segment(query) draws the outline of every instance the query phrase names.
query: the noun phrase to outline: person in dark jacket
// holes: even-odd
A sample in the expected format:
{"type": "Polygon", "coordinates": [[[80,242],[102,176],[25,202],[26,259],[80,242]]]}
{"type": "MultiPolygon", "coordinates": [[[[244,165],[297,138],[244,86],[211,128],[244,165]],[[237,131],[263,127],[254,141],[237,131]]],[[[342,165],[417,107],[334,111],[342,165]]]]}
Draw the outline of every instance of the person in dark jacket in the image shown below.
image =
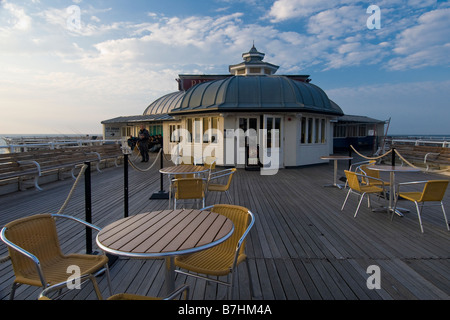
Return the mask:
{"type": "Polygon", "coordinates": [[[148,146],[150,135],[148,131],[143,124],[142,126],[141,124],[141,128],[138,134],[139,150],[142,157],[142,161],[140,162],[148,162],[149,158],[149,151],[148,146]]]}

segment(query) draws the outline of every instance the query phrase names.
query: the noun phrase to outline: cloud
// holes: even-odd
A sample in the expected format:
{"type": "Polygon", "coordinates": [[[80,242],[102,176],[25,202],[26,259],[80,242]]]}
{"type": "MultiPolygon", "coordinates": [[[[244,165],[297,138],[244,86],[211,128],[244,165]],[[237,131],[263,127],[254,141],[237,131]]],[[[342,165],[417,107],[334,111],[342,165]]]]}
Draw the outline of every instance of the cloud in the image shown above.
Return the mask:
{"type": "Polygon", "coordinates": [[[4,28],[0,28],[0,32],[4,32],[9,29],[22,31],[26,31],[30,29],[32,21],[31,17],[25,13],[25,10],[21,7],[6,1],[0,2],[5,11],[6,12],[1,14],[6,16],[3,17],[8,27],[4,28]]]}
{"type": "Polygon", "coordinates": [[[324,0],[276,0],[267,15],[273,23],[280,22],[291,19],[300,18],[304,18],[321,11],[330,8],[330,1],[324,0]]]}
{"type": "Polygon", "coordinates": [[[388,66],[394,70],[401,70],[409,68],[416,68],[428,66],[450,66],[450,41],[448,37],[448,30],[450,30],[450,8],[444,8],[435,10],[425,13],[419,17],[416,25],[405,30],[398,35],[395,40],[395,46],[393,52],[399,56],[392,59],[388,62],[388,66]]]}

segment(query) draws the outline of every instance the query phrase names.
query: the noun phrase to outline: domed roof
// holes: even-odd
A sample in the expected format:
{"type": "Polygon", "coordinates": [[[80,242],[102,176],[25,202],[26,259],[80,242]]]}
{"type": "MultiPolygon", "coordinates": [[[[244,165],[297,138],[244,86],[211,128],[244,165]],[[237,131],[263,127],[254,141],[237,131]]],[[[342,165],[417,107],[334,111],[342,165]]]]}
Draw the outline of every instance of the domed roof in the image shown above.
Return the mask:
{"type": "Polygon", "coordinates": [[[169,114],[172,110],[179,107],[182,99],[185,93],[184,91],[178,91],[163,96],[159,98],[149,105],[144,112],[143,115],[169,114]]]}
{"type": "Polygon", "coordinates": [[[178,106],[172,109],[171,114],[193,112],[205,112],[216,111],[220,112],[241,111],[281,112],[286,111],[291,111],[300,112],[305,111],[336,115],[343,115],[342,109],[338,105],[331,101],[322,89],[310,83],[293,80],[285,76],[265,75],[259,76],[232,76],[228,78],[198,84],[188,90],[182,98],[178,106]]]}

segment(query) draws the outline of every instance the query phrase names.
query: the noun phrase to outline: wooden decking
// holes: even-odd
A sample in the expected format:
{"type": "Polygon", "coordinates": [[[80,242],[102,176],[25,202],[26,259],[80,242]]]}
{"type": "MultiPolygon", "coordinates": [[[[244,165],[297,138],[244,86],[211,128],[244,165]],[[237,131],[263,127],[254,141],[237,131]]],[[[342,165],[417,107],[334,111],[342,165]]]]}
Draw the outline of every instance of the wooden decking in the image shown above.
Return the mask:
{"type": "MultiPolygon", "coordinates": [[[[301,168],[280,170],[275,176],[263,176],[258,172],[239,169],[233,180],[231,191],[234,203],[249,208],[256,216],[256,223],[248,238],[247,251],[256,297],[250,297],[245,266],[239,268],[235,298],[242,300],[415,300],[448,300],[450,296],[450,232],[446,229],[440,207],[425,208],[423,218],[425,234],[421,234],[414,206],[409,203],[400,203],[404,207],[412,210],[402,218],[397,217],[391,222],[386,213],[373,212],[363,205],[357,217],[353,218],[358,198],[352,195],[343,212],[339,211],[346,195],[346,190],[322,187],[333,180],[333,163],[301,168]],[[381,289],[367,289],[367,279],[372,275],[366,272],[371,265],[380,267],[381,289]]],[[[47,212],[56,213],[64,202],[73,184],[73,180],[68,179],[43,186],[44,192],[29,190],[0,197],[0,225],[23,216],[47,212]]],[[[128,292],[149,295],[162,295],[164,291],[164,261],[159,259],[142,261],[120,258],[110,267],[114,292],[128,292]]],[[[123,187],[123,167],[92,173],[92,209],[93,223],[102,227],[124,216],[123,187]]],[[[168,200],[148,200],[152,194],[160,189],[159,162],[150,170],[141,172],[129,167],[129,215],[167,208],[168,200]]],[[[176,285],[187,283],[191,286],[190,300],[219,300],[225,297],[227,288],[176,274],[176,285]]],[[[60,222],[58,226],[64,251],[85,252],[84,228],[74,226],[68,222],[60,222]]],[[[84,219],[84,186],[81,180],[64,212],[84,219]]],[[[0,263],[0,297],[8,300],[13,276],[10,262],[0,263]]],[[[74,290],[65,298],[75,300],[92,300],[96,298],[91,285],[87,284],[80,290],[74,290]]],[[[397,174],[398,181],[413,181],[449,177],[422,173],[397,174]]],[[[41,290],[22,285],[16,292],[16,299],[35,300],[41,290]]],[[[227,203],[226,195],[210,193],[206,204],[227,203]]],[[[105,277],[100,277],[99,282],[104,295],[108,296],[105,277]]],[[[450,191],[446,191],[447,215],[450,217],[450,191]]],[[[6,255],[6,246],[2,243],[0,247],[0,255],[6,255]]],[[[347,163],[341,161],[339,177],[347,163]]],[[[165,178],[164,184],[166,191],[168,182],[165,178]]]]}

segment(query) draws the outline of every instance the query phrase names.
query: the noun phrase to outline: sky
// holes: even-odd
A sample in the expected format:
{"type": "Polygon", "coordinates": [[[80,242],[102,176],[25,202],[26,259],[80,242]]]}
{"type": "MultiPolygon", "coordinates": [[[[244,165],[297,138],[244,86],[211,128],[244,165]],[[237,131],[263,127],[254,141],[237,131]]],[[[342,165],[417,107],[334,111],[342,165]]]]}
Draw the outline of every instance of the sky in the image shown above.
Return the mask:
{"type": "Polygon", "coordinates": [[[228,74],[228,66],[242,62],[242,53],[248,52],[253,45],[266,55],[264,61],[280,66],[277,74],[305,74],[348,114],[369,116],[381,120],[391,119],[388,134],[450,134],[450,5],[449,1],[423,0],[362,1],[348,0],[138,0],[0,0],[0,134],[98,134],[102,132],[101,121],[121,116],[142,114],[148,105],[159,97],[178,90],[176,79],[179,74],[228,74]]]}

